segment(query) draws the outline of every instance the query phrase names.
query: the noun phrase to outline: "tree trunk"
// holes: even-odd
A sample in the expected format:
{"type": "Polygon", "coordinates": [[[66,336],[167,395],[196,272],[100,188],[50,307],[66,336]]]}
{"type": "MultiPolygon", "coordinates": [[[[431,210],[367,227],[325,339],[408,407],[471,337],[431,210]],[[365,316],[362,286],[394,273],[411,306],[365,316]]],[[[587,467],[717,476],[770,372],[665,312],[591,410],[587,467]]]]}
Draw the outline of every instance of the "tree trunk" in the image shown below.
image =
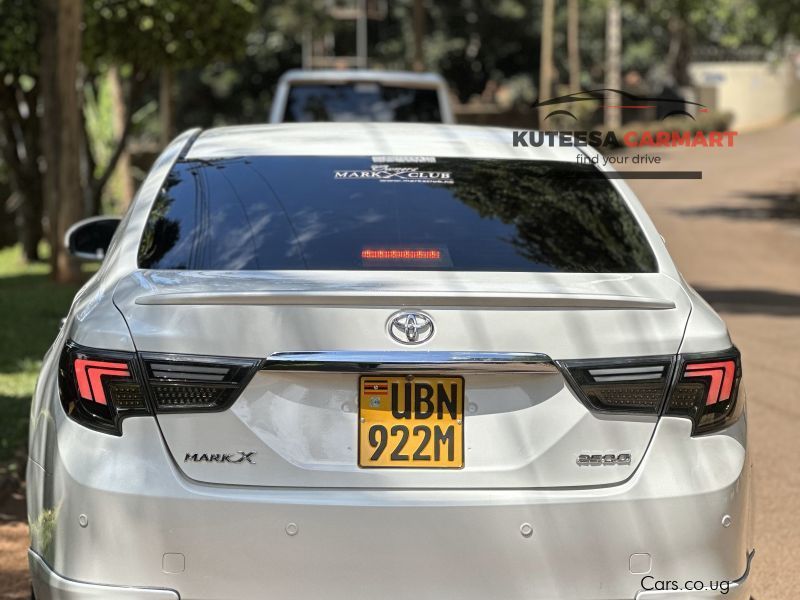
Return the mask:
{"type": "Polygon", "coordinates": [[[42,113],[41,144],[45,167],[43,178],[43,198],[47,239],[51,249],[49,258],[51,273],[55,274],[57,240],[56,235],[56,228],[58,205],[58,153],[60,122],[60,115],[54,108],[59,104],[55,80],[57,71],[57,46],[56,42],[57,18],[57,0],[41,0],[40,5],[40,80],[42,104],[44,108],[42,113]]]}
{"type": "MultiPolygon", "coordinates": [[[[681,12],[675,12],[668,21],[668,28],[670,35],[670,41],[666,61],[667,67],[674,85],[681,87],[692,85],[688,70],[688,66],[691,59],[691,38],[685,15],[681,12]]],[[[685,8],[681,3],[681,9],[685,8]]]]}
{"type": "Polygon", "coordinates": [[[43,143],[47,165],[47,174],[45,180],[46,200],[49,211],[52,276],[57,282],[72,283],[80,281],[80,269],[76,260],[68,254],[62,241],[68,228],[83,217],[83,191],[81,187],[81,163],[82,141],[81,108],[79,100],[78,72],[81,44],[81,0],[43,0],[42,5],[42,67],[41,71],[43,104],[45,117],[43,143]]]}
{"type": "Polygon", "coordinates": [[[570,94],[581,91],[580,78],[579,30],[579,0],[568,0],[567,11],[568,11],[567,34],[569,80],[570,94]]]}
{"type": "MultiPolygon", "coordinates": [[[[17,151],[17,146],[23,142],[10,136],[11,127],[7,127],[8,115],[2,114],[0,118],[6,132],[1,142],[10,184],[16,196],[15,208],[13,210],[13,219],[16,232],[16,239],[21,245],[25,262],[34,262],[39,260],[39,243],[43,236],[42,223],[42,186],[37,166],[38,148],[26,146],[22,157],[17,151]]],[[[17,122],[18,129],[26,124],[17,122]]]]}
{"type": "MultiPolygon", "coordinates": [[[[130,79],[129,90],[127,99],[121,96],[114,100],[114,131],[117,136],[115,147],[102,171],[97,177],[93,177],[89,184],[91,200],[91,215],[100,214],[103,194],[106,186],[119,165],[127,175],[124,179],[123,184],[128,186],[128,192],[123,188],[122,197],[123,201],[116,208],[124,210],[129,204],[133,194],[133,186],[130,175],[130,163],[127,145],[133,125],[132,120],[134,109],[139,100],[143,78],[141,74],[134,73],[130,79]]],[[[112,96],[116,96],[114,88],[112,83],[112,96]]],[[[121,91],[121,86],[117,86],[117,91],[121,91]]],[[[89,134],[85,131],[84,136],[89,134]]]]}
{"type": "MultiPolygon", "coordinates": [[[[621,83],[621,9],[619,0],[609,0],[606,19],[606,54],[605,87],[609,89],[620,89],[621,83]]],[[[618,129],[621,125],[621,110],[617,104],[605,106],[604,113],[604,124],[607,129],[618,129]]]]}
{"type": "Polygon", "coordinates": [[[413,7],[413,26],[414,48],[413,71],[421,72],[425,70],[425,66],[423,48],[424,33],[425,17],[423,4],[423,0],[414,0],[413,7]]]}
{"type": "Polygon", "coordinates": [[[39,243],[43,238],[42,215],[42,189],[37,177],[37,181],[32,181],[25,188],[19,190],[23,197],[17,215],[17,221],[18,239],[21,245],[24,259],[28,262],[36,262],[40,260],[39,249],[39,243]]]}
{"type": "Polygon", "coordinates": [[[358,12],[358,17],[356,21],[356,48],[357,68],[367,69],[368,65],[368,27],[367,0],[357,0],[358,12]]]}
{"type": "Polygon", "coordinates": [[[39,243],[43,237],[42,218],[42,190],[38,172],[32,174],[28,172],[16,172],[15,168],[9,166],[9,175],[11,182],[11,186],[18,198],[17,206],[13,213],[16,232],[16,239],[21,245],[24,261],[29,262],[36,262],[40,260],[39,249],[39,243]]]}
{"type": "MultiPolygon", "coordinates": [[[[544,0],[542,11],[541,39],[539,85],[539,92],[538,97],[540,101],[548,100],[552,95],[553,71],[553,41],[554,19],[554,0],[544,0]]],[[[545,115],[548,111],[546,107],[539,107],[539,128],[543,130],[545,115]]]]}
{"type": "MultiPolygon", "coordinates": [[[[119,75],[117,68],[113,67],[109,70],[108,77],[112,106],[113,129],[116,138],[122,142],[127,147],[127,140],[123,136],[127,128],[127,113],[133,110],[132,106],[126,106],[119,75]]],[[[126,148],[121,152],[115,168],[114,185],[116,208],[120,213],[124,212],[130,204],[134,192],[131,171],[130,154],[126,148]]]]}
{"type": "Polygon", "coordinates": [[[173,96],[174,80],[172,70],[166,66],[161,69],[159,88],[159,107],[160,129],[160,144],[162,148],[166,147],[174,136],[174,125],[173,96]]]}
{"type": "Polygon", "coordinates": [[[38,91],[36,85],[26,92],[15,81],[4,87],[0,87],[0,157],[5,163],[10,185],[15,194],[16,200],[13,215],[17,241],[21,243],[24,259],[29,262],[39,261],[38,247],[43,234],[42,229],[42,213],[43,209],[41,175],[39,169],[39,116],[37,111],[38,91]]]}
{"type": "Polygon", "coordinates": [[[59,109],[61,113],[60,154],[58,174],[59,192],[59,207],[57,225],[58,246],[55,279],[60,282],[77,282],[80,278],[80,269],[76,260],[68,254],[63,244],[64,235],[69,227],[83,217],[83,191],[81,187],[81,169],[80,160],[82,144],[81,104],[79,100],[78,83],[78,72],[81,49],[81,22],[82,2],[78,0],[58,0],[59,7],[57,28],[58,32],[58,57],[59,65],[57,84],[60,98],[59,109]]]}

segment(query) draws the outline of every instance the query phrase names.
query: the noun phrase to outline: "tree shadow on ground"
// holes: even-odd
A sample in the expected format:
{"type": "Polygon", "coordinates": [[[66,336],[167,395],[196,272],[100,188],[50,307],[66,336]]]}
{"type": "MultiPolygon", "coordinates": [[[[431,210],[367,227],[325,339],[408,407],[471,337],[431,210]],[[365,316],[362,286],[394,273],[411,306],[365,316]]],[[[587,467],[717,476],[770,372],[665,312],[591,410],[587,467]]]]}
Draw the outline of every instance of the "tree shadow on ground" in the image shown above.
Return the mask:
{"type": "Polygon", "coordinates": [[[750,192],[739,194],[738,197],[752,201],[741,205],[723,205],[678,209],[676,213],[684,216],[715,217],[724,217],[733,219],[752,220],[765,220],[769,219],[795,221],[800,221],[800,193],[795,191],[782,193],[750,192]]]}
{"type": "Polygon", "coordinates": [[[762,314],[772,316],[780,316],[795,317],[800,316],[800,294],[795,294],[770,290],[756,289],[726,289],[696,288],[697,292],[718,311],[737,314],[762,314]]]}

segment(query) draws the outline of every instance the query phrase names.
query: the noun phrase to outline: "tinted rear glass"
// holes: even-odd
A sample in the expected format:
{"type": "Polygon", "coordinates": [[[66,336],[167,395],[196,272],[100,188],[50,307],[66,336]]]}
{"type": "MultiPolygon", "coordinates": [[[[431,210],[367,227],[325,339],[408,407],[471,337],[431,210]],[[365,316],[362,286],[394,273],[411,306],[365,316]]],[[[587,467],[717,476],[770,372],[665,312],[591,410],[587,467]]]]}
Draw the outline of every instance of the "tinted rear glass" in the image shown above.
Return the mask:
{"type": "Polygon", "coordinates": [[[155,201],[139,248],[139,263],[142,268],[210,270],[385,269],[426,269],[467,271],[590,272],[655,272],[656,262],[646,238],[621,197],[595,167],[565,163],[451,158],[399,157],[316,157],[294,156],[185,161],[176,164],[155,201]]]}
{"type": "Polygon", "coordinates": [[[367,82],[363,83],[329,84],[291,84],[284,116],[284,122],[340,121],[415,122],[442,122],[437,91],[433,89],[398,87],[367,82]]]}

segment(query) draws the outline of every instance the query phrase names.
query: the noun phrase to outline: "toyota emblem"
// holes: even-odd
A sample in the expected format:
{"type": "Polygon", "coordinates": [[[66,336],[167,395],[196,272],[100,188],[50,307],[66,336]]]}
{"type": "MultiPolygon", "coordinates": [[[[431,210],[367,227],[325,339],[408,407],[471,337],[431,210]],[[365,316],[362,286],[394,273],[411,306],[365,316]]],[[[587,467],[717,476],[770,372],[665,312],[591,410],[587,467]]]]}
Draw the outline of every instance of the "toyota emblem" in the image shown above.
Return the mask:
{"type": "Polygon", "coordinates": [[[417,311],[401,311],[391,316],[388,323],[388,333],[394,340],[402,344],[409,345],[414,345],[421,344],[429,340],[432,336],[434,332],[434,325],[431,317],[424,313],[417,311]]]}

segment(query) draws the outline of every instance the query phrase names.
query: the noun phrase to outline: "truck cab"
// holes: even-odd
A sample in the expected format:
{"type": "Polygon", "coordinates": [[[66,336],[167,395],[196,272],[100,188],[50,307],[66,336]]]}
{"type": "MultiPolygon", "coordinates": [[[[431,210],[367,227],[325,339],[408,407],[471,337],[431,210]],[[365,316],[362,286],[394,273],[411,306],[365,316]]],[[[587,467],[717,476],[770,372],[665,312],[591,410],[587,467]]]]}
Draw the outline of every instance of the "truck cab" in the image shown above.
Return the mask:
{"type": "Polygon", "coordinates": [[[279,79],[269,118],[270,123],[327,121],[344,122],[394,122],[455,123],[449,101],[447,86],[443,78],[436,74],[393,71],[361,70],[290,70],[279,79]]]}

